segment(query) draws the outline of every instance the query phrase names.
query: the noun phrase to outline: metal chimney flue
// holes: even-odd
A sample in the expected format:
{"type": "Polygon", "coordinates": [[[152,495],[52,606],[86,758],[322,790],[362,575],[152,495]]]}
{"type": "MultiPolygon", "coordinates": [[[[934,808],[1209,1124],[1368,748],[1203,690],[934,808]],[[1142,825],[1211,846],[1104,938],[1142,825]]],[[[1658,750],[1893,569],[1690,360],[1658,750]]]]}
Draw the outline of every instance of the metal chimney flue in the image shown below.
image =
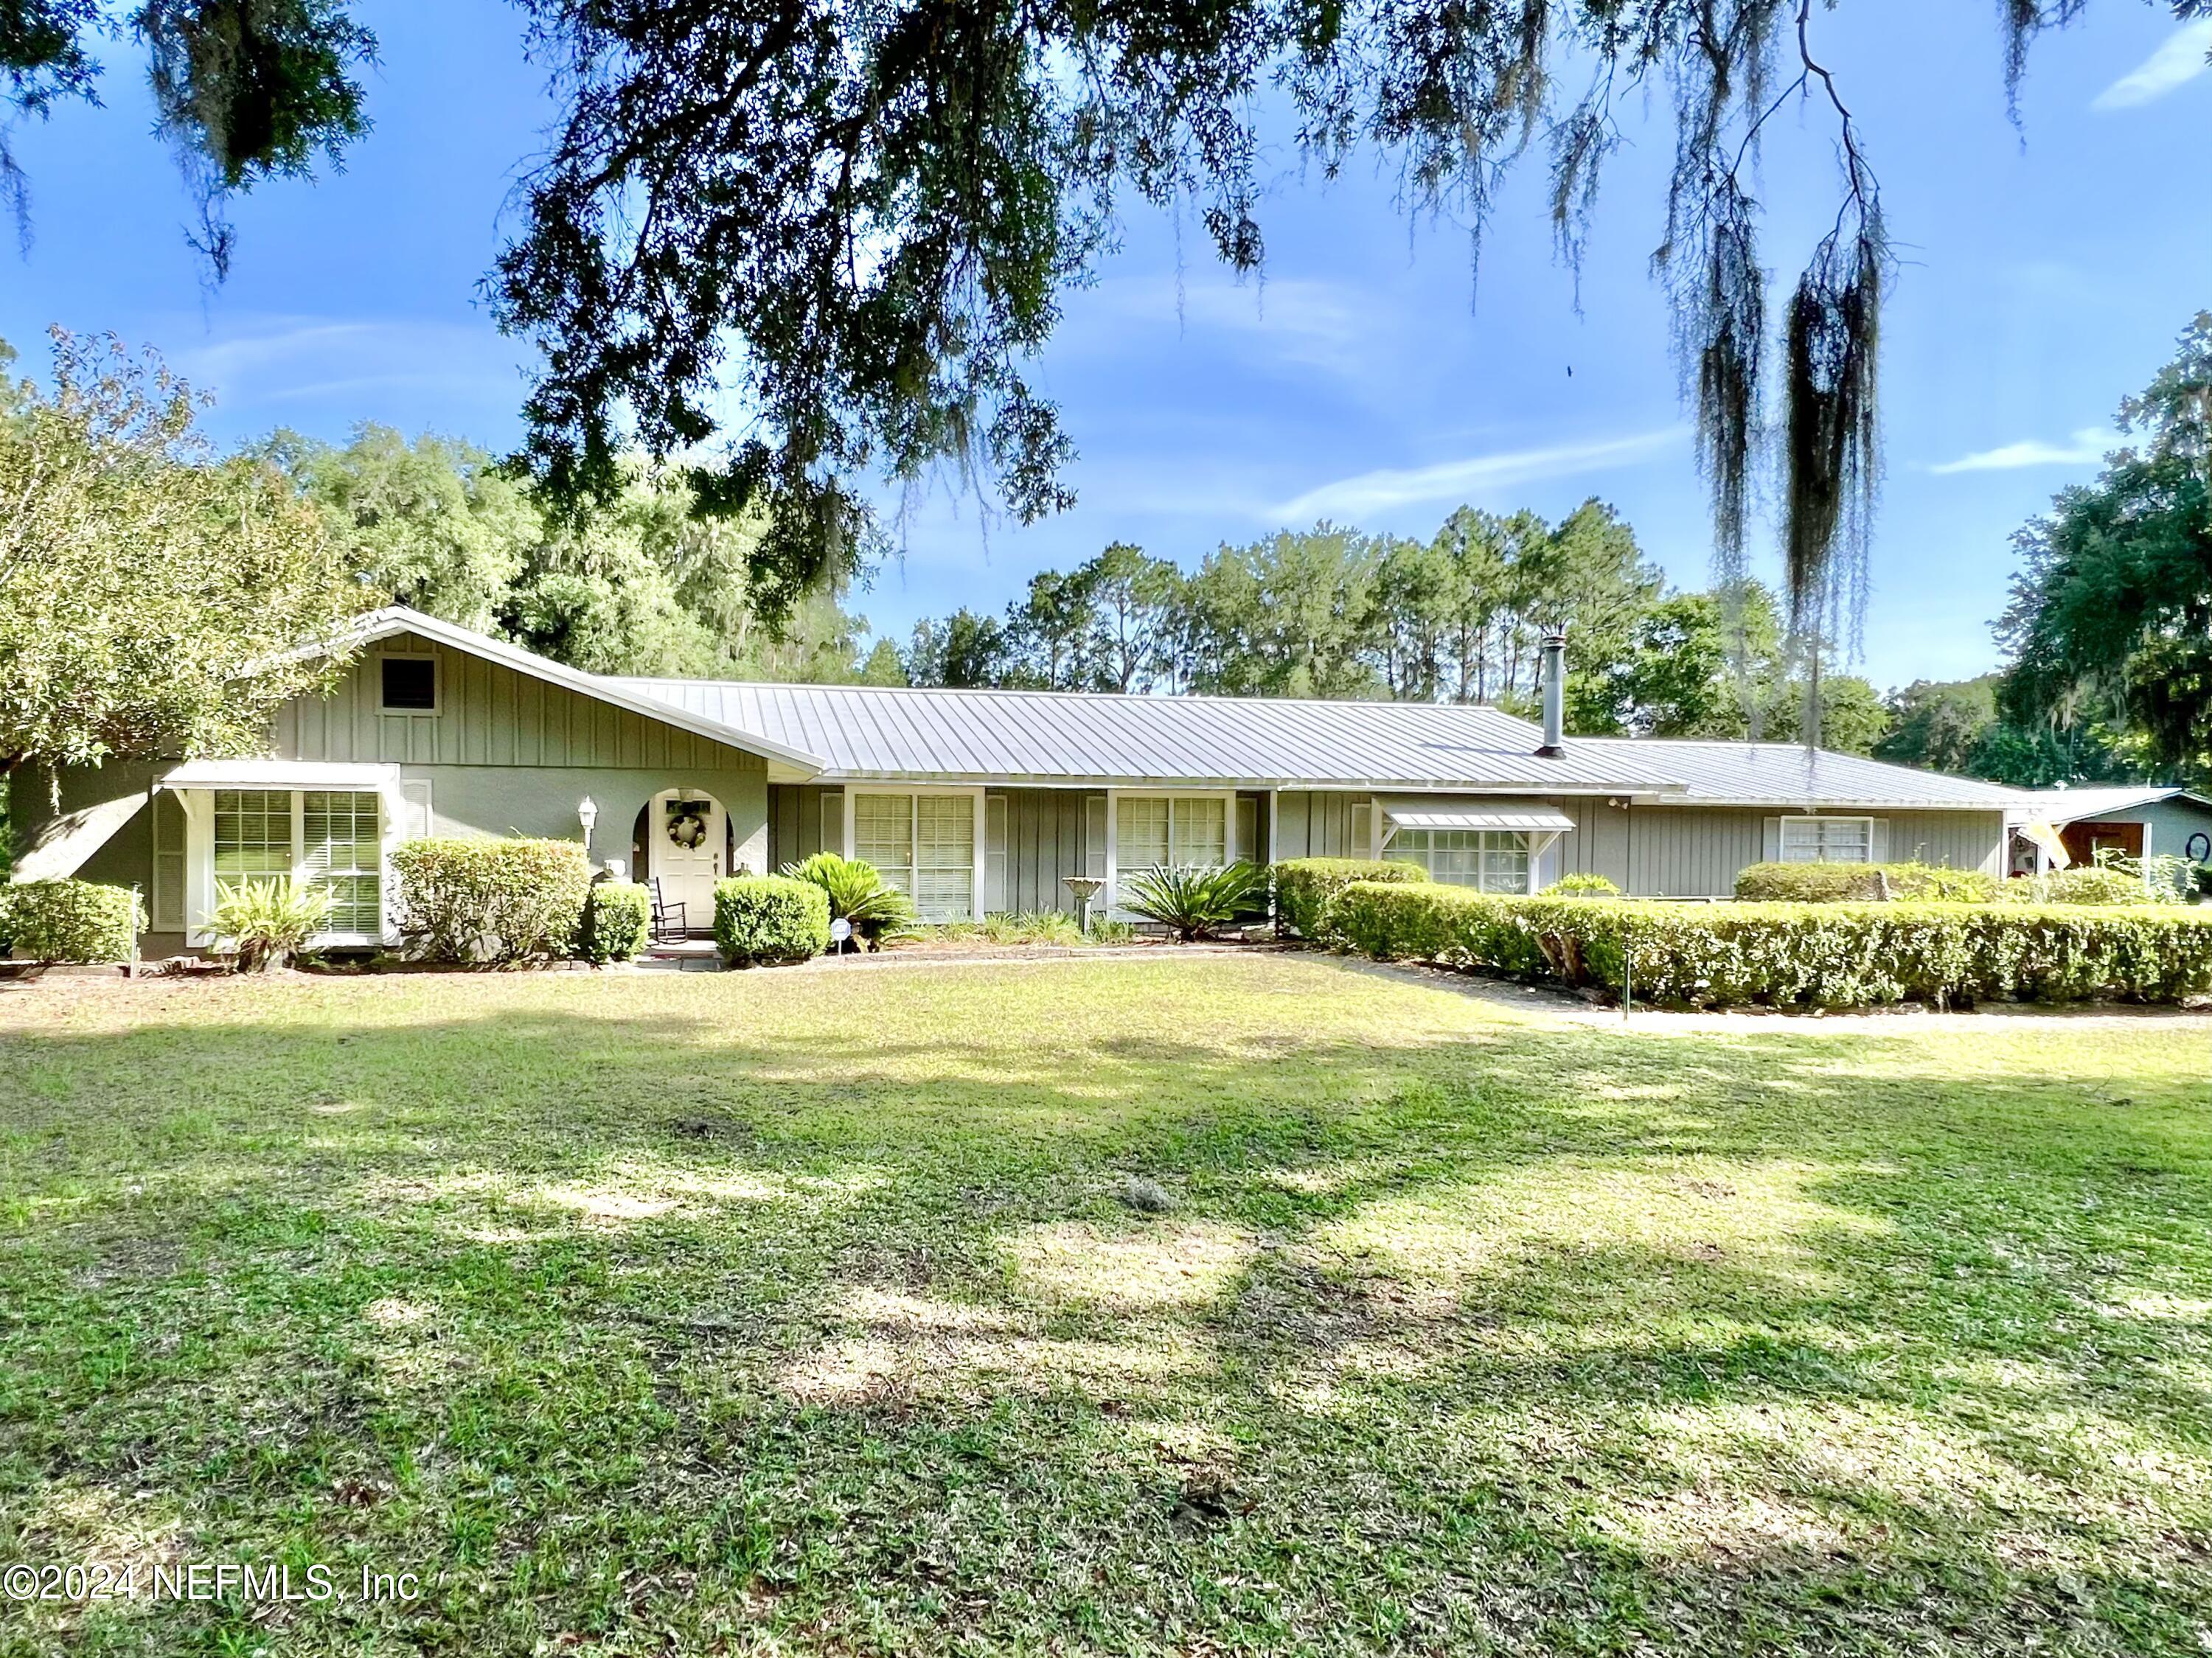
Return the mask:
{"type": "Polygon", "coordinates": [[[1565,636],[1563,630],[1548,633],[1543,640],[1541,657],[1543,744],[1535,752],[1539,757],[1555,758],[1563,757],[1565,657],[1565,636]]]}

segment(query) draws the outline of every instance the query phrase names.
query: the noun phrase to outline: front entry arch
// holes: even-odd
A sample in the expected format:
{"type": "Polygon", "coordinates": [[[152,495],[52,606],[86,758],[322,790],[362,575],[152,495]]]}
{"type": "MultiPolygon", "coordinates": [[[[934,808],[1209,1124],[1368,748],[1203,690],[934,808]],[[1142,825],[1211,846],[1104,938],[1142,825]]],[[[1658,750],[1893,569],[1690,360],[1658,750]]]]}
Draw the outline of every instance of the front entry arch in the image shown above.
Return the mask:
{"type": "Polygon", "coordinates": [[[665,902],[684,905],[686,924],[692,931],[704,931],[713,925],[715,884],[722,877],[727,838],[726,814],[721,802],[705,789],[685,786],[661,790],[647,803],[645,839],[648,878],[659,881],[665,902]]]}

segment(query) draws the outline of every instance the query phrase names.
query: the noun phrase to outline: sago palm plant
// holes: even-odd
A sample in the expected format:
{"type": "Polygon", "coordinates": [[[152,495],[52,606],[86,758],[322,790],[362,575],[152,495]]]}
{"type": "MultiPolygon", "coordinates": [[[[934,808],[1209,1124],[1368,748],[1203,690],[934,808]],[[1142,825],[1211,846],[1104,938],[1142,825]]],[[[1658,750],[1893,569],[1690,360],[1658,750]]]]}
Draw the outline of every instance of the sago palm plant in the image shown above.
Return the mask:
{"type": "Polygon", "coordinates": [[[829,897],[832,919],[846,919],[854,937],[873,950],[885,938],[896,938],[913,930],[916,914],[906,896],[887,884],[875,865],[825,851],[781,868],[781,875],[819,885],[829,897]]]}
{"type": "Polygon", "coordinates": [[[1162,866],[1139,871],[1122,881],[1120,907],[1169,926],[1181,941],[1193,941],[1253,908],[1266,890],[1266,873],[1252,863],[1242,862],[1220,867],[1162,866]]]}

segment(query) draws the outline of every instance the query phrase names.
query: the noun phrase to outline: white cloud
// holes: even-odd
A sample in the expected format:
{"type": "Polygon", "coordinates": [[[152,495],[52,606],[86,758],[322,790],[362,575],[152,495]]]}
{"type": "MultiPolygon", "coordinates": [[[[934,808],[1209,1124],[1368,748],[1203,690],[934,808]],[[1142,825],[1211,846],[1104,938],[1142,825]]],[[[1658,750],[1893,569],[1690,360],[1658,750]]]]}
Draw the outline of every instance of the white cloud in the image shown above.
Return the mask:
{"type": "Polygon", "coordinates": [[[1485,455],[1419,469],[1373,471],[1321,486],[1271,509],[1266,515],[1294,524],[1327,516],[1353,520],[1402,506],[1449,501],[1465,501],[1529,482],[1599,471],[1648,459],[1680,440],[1684,428],[1677,427],[1617,439],[1485,455]]]}
{"type": "Polygon", "coordinates": [[[1241,282],[1211,277],[1192,282],[1163,276],[1109,278],[1100,284],[1101,309],[1110,320],[1094,337],[1102,350],[1126,351],[1130,340],[1128,324],[1172,324],[1184,337],[1212,335],[1247,340],[1273,361],[1295,363],[1357,380],[1371,375],[1392,323],[1387,310],[1352,288],[1331,282],[1292,278],[1241,282]]]}
{"type": "Polygon", "coordinates": [[[2212,18],[2189,22],[2166,39],[2142,64],[2105,89],[2092,103],[2092,109],[2108,111],[2136,107],[2163,97],[2212,69],[2212,18]]]}
{"type": "Polygon", "coordinates": [[[343,319],[264,315],[236,320],[221,335],[171,354],[171,362],[195,387],[216,392],[220,406],[236,412],[324,398],[380,391],[461,392],[507,403],[518,399],[520,349],[485,324],[479,328],[439,321],[392,319],[343,319]]]}
{"type": "Polygon", "coordinates": [[[2052,465],[2082,465],[2100,463],[2112,443],[2112,434],[2102,429],[2093,428],[2078,430],[2069,443],[2053,443],[2039,440],[2028,440],[1967,455],[1927,468],[1934,475],[2015,470],[2052,465]]]}

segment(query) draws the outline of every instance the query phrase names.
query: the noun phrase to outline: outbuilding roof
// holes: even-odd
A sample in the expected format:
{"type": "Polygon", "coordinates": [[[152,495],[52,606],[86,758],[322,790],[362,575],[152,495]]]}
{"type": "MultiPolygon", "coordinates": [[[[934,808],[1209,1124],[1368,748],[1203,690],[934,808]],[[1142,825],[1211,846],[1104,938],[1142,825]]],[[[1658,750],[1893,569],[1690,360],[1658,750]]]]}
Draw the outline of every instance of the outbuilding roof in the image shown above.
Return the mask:
{"type": "Polygon", "coordinates": [[[2019,794],[2015,800],[2029,819],[2060,824],[2096,818],[2154,805],[2178,798],[2211,809],[2212,799],[2177,786],[2116,786],[2036,791],[2019,794]]]}

